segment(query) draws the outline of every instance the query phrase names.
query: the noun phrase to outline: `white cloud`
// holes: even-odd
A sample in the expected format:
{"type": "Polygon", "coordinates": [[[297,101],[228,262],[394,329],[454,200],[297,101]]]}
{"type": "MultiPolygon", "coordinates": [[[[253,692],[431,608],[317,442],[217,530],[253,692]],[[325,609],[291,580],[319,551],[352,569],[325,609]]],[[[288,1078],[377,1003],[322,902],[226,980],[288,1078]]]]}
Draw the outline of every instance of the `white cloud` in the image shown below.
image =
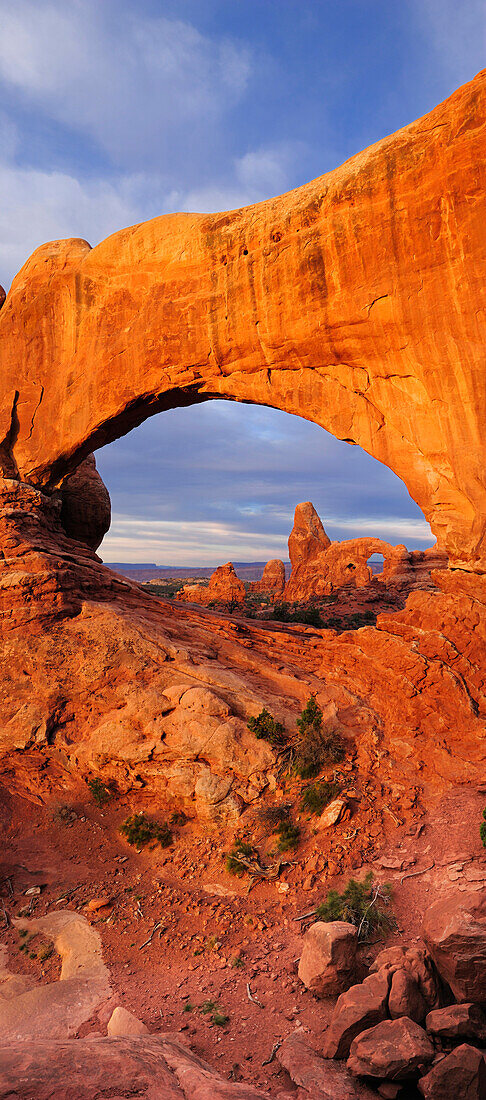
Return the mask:
{"type": "Polygon", "coordinates": [[[127,515],[113,514],[111,527],[98,552],[105,561],[123,561],[127,562],[154,561],[158,564],[201,565],[214,565],[229,560],[264,560],[277,555],[287,557],[286,540],[281,535],[259,534],[233,525],[213,522],[173,521],[153,521],[133,518],[127,515]]]}
{"type": "Polygon", "coordinates": [[[178,149],[189,140],[206,142],[214,125],[244,94],[253,68],[252,54],[244,44],[205,36],[187,21],[149,16],[112,0],[72,0],[67,5],[64,0],[0,0],[0,79],[28,102],[62,123],[88,134],[119,164],[130,168],[136,155],[140,162],[172,165],[174,157],[174,140],[182,129],[183,142],[176,142],[178,149]]]}

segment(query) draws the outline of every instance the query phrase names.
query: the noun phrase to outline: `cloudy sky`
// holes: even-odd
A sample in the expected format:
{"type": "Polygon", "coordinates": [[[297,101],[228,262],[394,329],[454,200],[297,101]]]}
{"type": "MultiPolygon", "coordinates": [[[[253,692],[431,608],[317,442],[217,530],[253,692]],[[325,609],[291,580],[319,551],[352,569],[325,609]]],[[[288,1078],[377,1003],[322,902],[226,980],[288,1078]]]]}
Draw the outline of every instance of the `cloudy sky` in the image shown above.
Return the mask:
{"type": "MultiPolygon", "coordinates": [[[[94,244],[120,227],[173,210],[211,211],[248,204],[288,190],[331,169],[359,150],[422,115],[486,65],[486,4],[480,0],[169,0],[0,0],[0,281],[5,287],[37,244],[64,236],[82,236],[94,244]]],[[[358,448],[338,442],[316,426],[277,411],[222,402],[213,403],[159,415],[97,454],[97,463],[112,496],[113,523],[100,551],[105,560],[190,564],[284,556],[294,508],[299,500],[312,499],[332,539],[370,533],[417,548],[432,543],[428,526],[400,480],[358,448]]]]}

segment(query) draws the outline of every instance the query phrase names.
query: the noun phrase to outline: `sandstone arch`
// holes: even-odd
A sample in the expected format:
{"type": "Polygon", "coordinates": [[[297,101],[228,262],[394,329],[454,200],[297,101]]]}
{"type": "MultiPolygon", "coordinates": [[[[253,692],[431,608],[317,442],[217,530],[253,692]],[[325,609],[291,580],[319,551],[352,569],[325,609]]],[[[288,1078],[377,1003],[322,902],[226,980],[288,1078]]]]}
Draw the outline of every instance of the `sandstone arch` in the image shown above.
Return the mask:
{"type": "Polygon", "coordinates": [[[92,249],[82,240],[53,242],[38,249],[19,272],[0,314],[0,457],[2,474],[50,491],[61,483],[92,450],[122,434],[156,411],[218,397],[273,406],[315,421],[340,438],[359,445],[399,474],[452,562],[475,568],[485,564],[485,453],[486,387],[484,367],[485,310],[481,308],[486,257],[484,225],[486,76],[484,72],[425,117],[351,159],[340,168],[287,195],[245,209],[218,215],[172,215],[123,230],[92,249]]]}

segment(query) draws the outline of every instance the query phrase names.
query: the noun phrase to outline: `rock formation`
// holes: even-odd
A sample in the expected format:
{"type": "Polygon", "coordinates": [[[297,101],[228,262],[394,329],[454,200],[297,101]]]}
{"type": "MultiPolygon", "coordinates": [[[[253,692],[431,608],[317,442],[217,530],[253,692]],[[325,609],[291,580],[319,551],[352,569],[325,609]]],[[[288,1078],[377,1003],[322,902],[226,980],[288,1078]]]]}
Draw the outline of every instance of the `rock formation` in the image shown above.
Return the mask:
{"type": "Polygon", "coordinates": [[[250,583],[249,589],[251,593],[258,594],[268,595],[276,600],[283,595],[285,584],[285,567],[283,562],[279,559],[272,559],[266,563],[261,579],[250,583]]]}
{"type": "Polygon", "coordinates": [[[394,546],[378,538],[368,537],[331,543],[325,532],[320,519],[311,502],[297,505],[295,512],[294,525],[288,541],[292,572],[285,589],[285,598],[290,601],[303,601],[329,594],[336,590],[348,586],[359,588],[370,584],[373,578],[372,570],[367,563],[372,554],[381,554],[384,559],[383,571],[379,578],[386,584],[402,585],[409,589],[416,586],[423,588],[430,582],[430,571],[446,567],[446,557],[435,549],[411,552],[403,545],[394,546]]]}
{"type": "Polygon", "coordinates": [[[484,229],[486,76],[483,72],[423,118],[355,156],[338,169],[289,194],[245,209],[216,215],[174,214],[120,231],[95,247],[80,239],[52,242],[37,249],[16,277],[0,313],[0,450],[3,475],[52,492],[93,451],[156,412],[217,397],[270,405],[315,421],[339,438],[357,444],[395,471],[418,502],[448,559],[469,569],[485,563],[485,313],[480,307],[486,257],[484,229]]]}
{"type": "Polygon", "coordinates": [[[237,576],[232,563],[230,562],[218,567],[210,577],[208,585],[184,585],[177,598],[201,604],[208,604],[213,602],[222,603],[244,603],[246,593],[244,584],[237,576]]]}

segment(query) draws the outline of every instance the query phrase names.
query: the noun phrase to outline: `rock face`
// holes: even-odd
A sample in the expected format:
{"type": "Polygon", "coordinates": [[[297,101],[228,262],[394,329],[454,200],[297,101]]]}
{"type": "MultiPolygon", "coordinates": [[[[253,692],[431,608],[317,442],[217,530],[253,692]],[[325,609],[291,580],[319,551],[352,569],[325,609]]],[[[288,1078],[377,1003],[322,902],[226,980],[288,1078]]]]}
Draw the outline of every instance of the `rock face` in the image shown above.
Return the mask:
{"type": "Polygon", "coordinates": [[[94,550],[98,548],[110,526],[111,518],[111,506],[109,494],[97,470],[94,456],[90,454],[64,483],[61,492],[61,510],[60,517],[62,526],[68,537],[85,544],[94,550]]]}
{"type": "Polygon", "coordinates": [[[272,559],[266,563],[261,580],[250,583],[250,592],[266,594],[277,600],[283,594],[286,580],[284,563],[279,559],[272,559]]]}
{"type": "Polygon", "coordinates": [[[471,886],[460,894],[452,892],[443,896],[428,908],[424,916],[423,927],[424,938],[442,977],[449,985],[458,1002],[486,1002],[486,900],[483,893],[471,886]]]}
{"type": "Polygon", "coordinates": [[[325,1060],[313,1051],[302,1031],[297,1031],[287,1037],[283,1042],[277,1054],[278,1060],[296,1085],[306,1090],[302,1095],[299,1091],[299,1097],[318,1100],[374,1100],[376,1094],[362,1084],[357,1083],[342,1064],[325,1060]]]}
{"type": "Polygon", "coordinates": [[[324,529],[321,521],[314,507],[311,502],[304,502],[297,505],[295,511],[293,528],[288,538],[289,555],[293,571],[306,564],[311,559],[329,548],[331,542],[324,529]]]}
{"type": "Polygon", "coordinates": [[[287,195],[241,210],[214,215],[174,214],[120,231],[93,248],[81,239],[52,242],[37,249],[14,280],[0,314],[0,473],[38,488],[58,488],[87,455],[158,411],[214,397],[271,405],[319,423],[337,437],[357,444],[395,471],[417,501],[451,562],[473,568],[485,561],[484,312],[478,306],[484,280],[485,252],[484,228],[486,76],[482,73],[426,116],[352,158],[340,168],[287,195]]]}
{"type": "Polygon", "coordinates": [[[356,969],[357,930],[353,925],[342,921],[326,922],[316,921],[304,935],[303,947],[298,970],[299,977],[307,989],[319,996],[332,996],[342,993],[352,983],[356,969]]]}
{"type": "Polygon", "coordinates": [[[243,603],[246,595],[244,583],[237,576],[232,563],[228,562],[224,565],[218,567],[211,576],[207,586],[199,585],[185,585],[179,594],[179,598],[193,602],[204,604],[208,604],[212,602],[231,603],[243,603]]]}

